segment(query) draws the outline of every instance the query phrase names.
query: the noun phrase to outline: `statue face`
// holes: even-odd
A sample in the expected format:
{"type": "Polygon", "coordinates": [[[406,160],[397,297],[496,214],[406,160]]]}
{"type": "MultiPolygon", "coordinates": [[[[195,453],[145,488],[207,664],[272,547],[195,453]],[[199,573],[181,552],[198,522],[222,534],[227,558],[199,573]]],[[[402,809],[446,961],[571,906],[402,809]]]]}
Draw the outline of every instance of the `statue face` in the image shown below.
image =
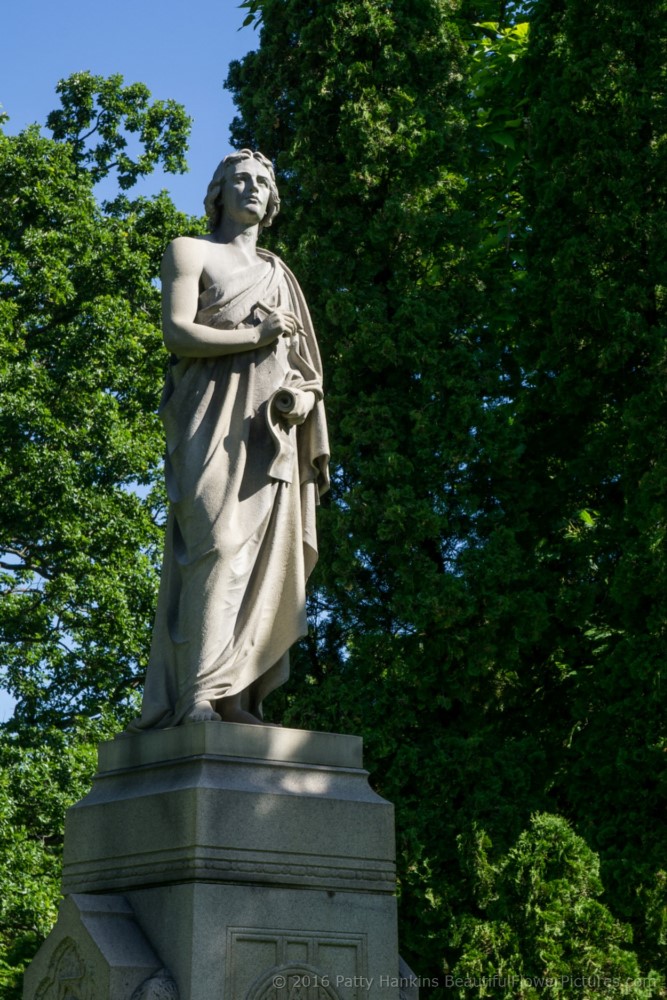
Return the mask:
{"type": "Polygon", "coordinates": [[[270,195],[270,177],[266,168],[257,160],[250,158],[231,165],[227,171],[222,193],[223,216],[246,225],[260,224],[265,216],[270,195]]]}

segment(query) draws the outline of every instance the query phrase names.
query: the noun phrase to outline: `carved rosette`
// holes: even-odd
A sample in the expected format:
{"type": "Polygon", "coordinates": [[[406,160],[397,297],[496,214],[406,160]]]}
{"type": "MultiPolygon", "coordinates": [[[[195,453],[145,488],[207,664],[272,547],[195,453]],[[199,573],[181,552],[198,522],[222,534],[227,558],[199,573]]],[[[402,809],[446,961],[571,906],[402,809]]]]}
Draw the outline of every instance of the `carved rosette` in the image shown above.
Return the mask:
{"type": "Polygon", "coordinates": [[[161,969],[159,972],[145,980],[132,994],[131,1000],[179,1000],[179,995],[177,986],[170,973],[165,969],[161,969]]]}
{"type": "Polygon", "coordinates": [[[252,984],[244,1000],[340,1000],[340,996],[330,983],[330,976],[311,966],[303,964],[291,964],[280,966],[275,966],[264,973],[252,984]]]}

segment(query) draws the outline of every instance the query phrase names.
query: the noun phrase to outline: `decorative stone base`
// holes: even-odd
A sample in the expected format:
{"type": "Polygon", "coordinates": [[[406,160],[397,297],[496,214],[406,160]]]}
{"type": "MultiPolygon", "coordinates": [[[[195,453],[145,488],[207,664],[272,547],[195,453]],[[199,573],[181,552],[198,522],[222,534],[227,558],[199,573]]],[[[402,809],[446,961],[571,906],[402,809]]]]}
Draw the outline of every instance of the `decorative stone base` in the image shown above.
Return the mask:
{"type": "Polygon", "coordinates": [[[400,993],[394,886],[393,807],[370,790],[362,763],[360,738],[274,728],[210,722],[120,738],[99,747],[99,771],[90,794],[69,811],[66,824],[63,889],[68,894],[56,927],[26,974],[24,1000],[159,1000],[395,1000],[415,994],[400,993]],[[60,992],[62,957],[67,953],[81,975],[60,992]],[[92,931],[90,914],[96,909],[107,914],[105,948],[92,931]]]}

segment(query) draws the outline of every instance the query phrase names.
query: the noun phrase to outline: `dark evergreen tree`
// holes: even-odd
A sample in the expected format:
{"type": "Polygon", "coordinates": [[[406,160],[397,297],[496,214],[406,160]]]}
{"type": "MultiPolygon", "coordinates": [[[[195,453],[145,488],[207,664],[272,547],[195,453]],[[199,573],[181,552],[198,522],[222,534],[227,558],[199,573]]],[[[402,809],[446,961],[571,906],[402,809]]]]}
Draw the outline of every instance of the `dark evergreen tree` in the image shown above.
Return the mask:
{"type": "MultiPolygon", "coordinates": [[[[534,812],[562,812],[599,855],[611,913],[630,922],[646,967],[664,962],[664,877],[658,872],[665,828],[654,819],[664,799],[664,713],[660,709],[660,662],[664,660],[664,388],[664,327],[660,278],[664,268],[664,4],[549,2],[471,6],[430,1],[305,4],[304,0],[250,0],[246,5],[261,28],[259,50],[232,67],[228,83],[241,110],[234,141],[266,150],[281,168],[286,207],[273,246],[299,271],[314,311],[325,355],[336,476],[331,502],[322,516],[323,554],[313,601],[314,628],[285,701],[293,723],[364,732],[369,765],[382,792],[397,802],[404,944],[421,975],[438,976],[447,960],[461,970],[480,968],[461,927],[484,917],[492,900],[477,891],[486,863],[476,846],[481,836],[489,865],[500,864],[523,834],[534,856],[556,851],[567,827],[558,818],[544,848],[534,812]]],[[[594,970],[625,967],[636,970],[629,939],[609,918],[604,942],[588,926],[594,970]]],[[[538,973],[528,931],[518,934],[515,970],[538,973]]],[[[544,953],[542,973],[562,974],[562,962],[544,953]]]]}
{"type": "Polygon", "coordinates": [[[667,790],[664,666],[667,655],[667,591],[665,529],[667,509],[666,323],[664,285],[667,262],[667,181],[666,4],[606,0],[593,6],[578,0],[541,0],[535,8],[525,72],[530,118],[530,163],[525,175],[527,242],[526,278],[521,287],[515,357],[521,374],[512,443],[522,453],[516,468],[522,485],[502,497],[515,543],[532,563],[531,587],[539,595],[546,614],[533,648],[525,648],[521,659],[533,658],[533,686],[542,690],[553,776],[552,797],[602,858],[602,878],[618,915],[634,923],[636,944],[648,962],[665,959],[665,794],[667,790]]]}

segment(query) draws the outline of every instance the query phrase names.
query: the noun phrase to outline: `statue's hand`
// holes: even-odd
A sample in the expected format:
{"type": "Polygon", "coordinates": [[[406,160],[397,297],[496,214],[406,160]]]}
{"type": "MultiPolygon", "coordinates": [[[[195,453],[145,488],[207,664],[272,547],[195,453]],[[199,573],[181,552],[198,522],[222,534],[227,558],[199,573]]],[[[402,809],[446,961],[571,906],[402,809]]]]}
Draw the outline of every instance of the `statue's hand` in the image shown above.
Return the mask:
{"type": "Polygon", "coordinates": [[[269,314],[261,323],[258,328],[258,346],[266,346],[272,343],[281,336],[294,336],[300,328],[299,320],[295,314],[286,310],[276,309],[269,314]]]}
{"type": "Polygon", "coordinates": [[[299,425],[303,423],[308,415],[314,407],[316,398],[313,392],[306,390],[292,389],[295,399],[295,404],[292,410],[283,415],[283,419],[290,425],[299,425]]]}

